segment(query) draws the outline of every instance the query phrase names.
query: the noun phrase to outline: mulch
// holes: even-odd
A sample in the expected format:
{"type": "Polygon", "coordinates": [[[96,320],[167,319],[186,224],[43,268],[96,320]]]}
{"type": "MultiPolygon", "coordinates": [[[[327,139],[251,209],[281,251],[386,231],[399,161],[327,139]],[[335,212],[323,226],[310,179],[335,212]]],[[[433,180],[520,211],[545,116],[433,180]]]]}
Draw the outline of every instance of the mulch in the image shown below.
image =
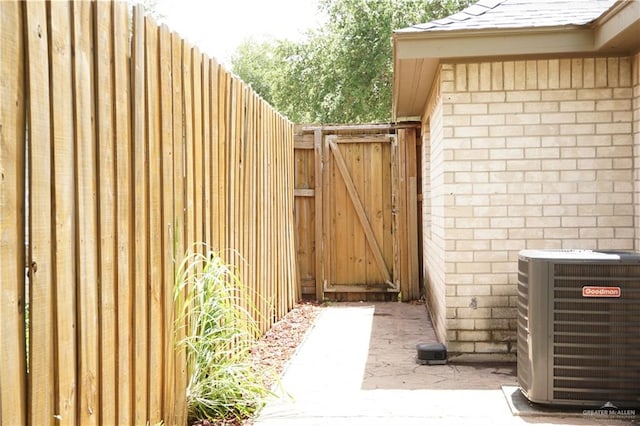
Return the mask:
{"type": "MultiPolygon", "coordinates": [[[[302,302],[298,304],[257,341],[255,347],[251,350],[252,361],[260,371],[264,371],[268,381],[266,386],[272,386],[277,378],[282,375],[289,361],[294,355],[317,317],[324,307],[315,303],[302,302]]],[[[251,419],[216,419],[194,422],[192,426],[239,426],[251,424],[251,419]]]]}

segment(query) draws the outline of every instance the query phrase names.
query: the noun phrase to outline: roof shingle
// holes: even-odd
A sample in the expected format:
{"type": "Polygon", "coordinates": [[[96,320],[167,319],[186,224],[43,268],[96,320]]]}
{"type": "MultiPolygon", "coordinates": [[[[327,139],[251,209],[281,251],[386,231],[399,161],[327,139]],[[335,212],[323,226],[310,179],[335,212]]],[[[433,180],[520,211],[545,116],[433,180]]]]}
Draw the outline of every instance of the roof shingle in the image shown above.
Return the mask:
{"type": "Polygon", "coordinates": [[[396,32],[427,32],[458,30],[468,30],[501,29],[530,27],[578,26],[587,24],[593,21],[612,6],[615,0],[481,0],[464,10],[446,18],[422,24],[418,24],[396,32]]]}

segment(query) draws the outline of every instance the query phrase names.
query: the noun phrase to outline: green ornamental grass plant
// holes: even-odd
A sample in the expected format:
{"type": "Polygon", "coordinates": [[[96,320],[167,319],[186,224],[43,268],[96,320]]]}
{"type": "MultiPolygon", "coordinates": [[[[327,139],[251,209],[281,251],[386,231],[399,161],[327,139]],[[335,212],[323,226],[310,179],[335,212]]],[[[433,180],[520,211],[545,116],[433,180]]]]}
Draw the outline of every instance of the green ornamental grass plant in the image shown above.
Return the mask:
{"type": "Polygon", "coordinates": [[[178,270],[175,287],[175,298],[180,307],[178,322],[178,327],[183,329],[186,336],[179,342],[186,350],[189,379],[187,391],[188,414],[190,421],[208,419],[249,418],[260,408],[265,397],[270,394],[264,372],[258,371],[251,364],[250,351],[259,333],[248,307],[248,289],[242,285],[233,267],[227,264],[215,253],[209,251],[205,254],[194,252],[185,258],[178,270]]]}

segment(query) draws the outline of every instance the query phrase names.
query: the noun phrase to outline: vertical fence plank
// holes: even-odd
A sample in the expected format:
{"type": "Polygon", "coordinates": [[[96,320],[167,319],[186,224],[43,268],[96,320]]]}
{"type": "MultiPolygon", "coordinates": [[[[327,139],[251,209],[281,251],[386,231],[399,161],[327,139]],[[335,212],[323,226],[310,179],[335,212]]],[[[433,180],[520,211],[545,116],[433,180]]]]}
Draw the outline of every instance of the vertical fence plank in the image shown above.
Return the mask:
{"type": "Polygon", "coordinates": [[[162,350],[164,361],[162,366],[163,372],[162,394],[163,408],[162,419],[169,424],[175,422],[174,408],[171,402],[175,400],[175,376],[174,371],[175,361],[173,328],[174,320],[173,303],[174,267],[174,234],[173,161],[173,137],[172,94],[172,61],[171,38],[168,28],[163,25],[160,29],[159,37],[160,67],[160,113],[162,130],[161,135],[161,144],[162,156],[161,160],[162,180],[161,184],[162,192],[162,230],[163,246],[162,261],[163,269],[162,298],[162,313],[164,329],[162,350]]]}
{"type": "Polygon", "coordinates": [[[78,424],[89,425],[98,423],[99,404],[98,325],[97,317],[98,305],[97,283],[98,277],[97,205],[96,148],[94,124],[93,47],[92,4],[83,2],[72,3],[73,15],[73,30],[74,72],[76,166],[77,172],[77,245],[83,249],[79,250],[77,290],[79,311],[77,315],[78,327],[78,424]]]}
{"type": "MultiPolygon", "coordinates": [[[[173,34],[171,42],[172,85],[173,89],[172,99],[173,139],[173,153],[174,157],[173,176],[174,210],[174,235],[175,243],[174,252],[175,264],[180,265],[186,249],[185,236],[185,219],[184,202],[185,192],[184,169],[184,152],[185,146],[183,136],[184,127],[183,100],[183,43],[177,34],[173,34]]],[[[175,374],[175,424],[185,424],[187,408],[186,402],[187,374],[186,354],[184,346],[180,345],[176,351],[175,374]]],[[[176,326],[175,341],[179,342],[184,336],[185,328],[176,326]]],[[[177,315],[182,314],[178,310],[177,315]]],[[[171,422],[171,418],[166,420],[171,422]]]]}
{"type": "Polygon", "coordinates": [[[209,72],[210,106],[210,113],[209,118],[211,139],[210,144],[210,177],[211,181],[210,185],[211,219],[211,247],[214,252],[220,252],[220,228],[219,224],[221,219],[219,208],[219,198],[220,200],[219,187],[220,171],[218,166],[219,162],[219,93],[218,81],[219,67],[215,59],[210,59],[209,72]]]}
{"type": "Polygon", "coordinates": [[[132,217],[134,201],[132,195],[132,175],[131,166],[132,162],[130,97],[129,38],[129,20],[126,2],[113,2],[114,36],[114,94],[116,151],[117,233],[117,338],[117,375],[118,379],[117,396],[117,424],[132,424],[133,392],[133,359],[131,330],[133,325],[132,320],[133,284],[134,280],[133,259],[134,252],[132,247],[134,234],[132,217]]]}
{"type": "Polygon", "coordinates": [[[185,169],[184,173],[185,179],[185,208],[186,250],[191,251],[195,240],[194,199],[194,190],[195,192],[193,161],[194,154],[193,137],[193,115],[192,92],[193,88],[192,73],[192,47],[184,42],[182,63],[183,69],[183,86],[184,130],[185,154],[184,159],[185,169]]]}
{"type": "MultiPolygon", "coordinates": [[[[202,82],[201,78],[202,72],[202,55],[198,48],[194,47],[192,50],[192,66],[191,70],[192,74],[192,112],[193,128],[192,132],[193,144],[193,155],[192,159],[193,175],[193,193],[194,201],[193,206],[194,214],[193,218],[194,234],[192,242],[199,244],[203,242],[203,201],[202,180],[203,172],[202,167],[203,163],[202,140],[202,82]]],[[[203,247],[198,246],[197,251],[202,252],[203,247]]]]}
{"type": "Polygon", "coordinates": [[[212,232],[211,213],[212,207],[210,198],[211,194],[211,136],[210,113],[211,104],[210,95],[211,89],[209,84],[210,62],[205,55],[203,56],[201,77],[202,97],[202,110],[201,114],[202,120],[202,177],[203,207],[202,219],[203,223],[203,240],[208,246],[207,250],[210,250],[212,246],[212,232]]]}
{"type": "Polygon", "coordinates": [[[55,223],[55,278],[56,282],[55,335],[57,345],[56,364],[56,406],[55,411],[61,425],[72,425],[76,424],[76,392],[77,388],[75,363],[76,355],[76,290],[76,279],[75,212],[75,169],[69,166],[69,159],[74,158],[73,127],[72,65],[71,48],[71,11],[69,2],[54,2],[50,4],[51,86],[53,145],[53,174],[55,223]]]}
{"type": "Polygon", "coordinates": [[[29,105],[28,127],[29,131],[29,240],[30,257],[29,320],[30,325],[29,340],[29,421],[33,424],[44,425],[53,423],[55,413],[54,376],[53,306],[54,302],[54,269],[51,246],[54,240],[52,222],[52,196],[51,189],[52,169],[48,45],[46,10],[44,2],[29,2],[25,4],[26,12],[27,41],[29,57],[28,63],[29,105]]]}
{"type": "Polygon", "coordinates": [[[0,326],[0,409],[0,424],[26,424],[26,375],[24,313],[25,303],[25,222],[24,218],[25,200],[25,91],[25,46],[22,8],[23,4],[17,1],[10,1],[2,4],[0,12],[0,85],[2,92],[0,99],[0,168],[4,173],[0,183],[0,275],[0,314],[2,320],[0,326]]]}
{"type": "Polygon", "coordinates": [[[161,165],[162,150],[160,143],[161,130],[158,39],[158,26],[147,16],[145,20],[146,106],[146,123],[148,151],[148,163],[149,229],[148,236],[149,258],[149,291],[148,300],[149,318],[148,327],[149,338],[148,342],[149,416],[148,421],[153,424],[161,421],[162,403],[162,383],[164,372],[162,367],[163,359],[162,354],[164,346],[163,341],[163,297],[162,286],[163,282],[162,247],[165,230],[162,223],[162,193],[161,180],[162,176],[161,165]]]}
{"type": "Polygon", "coordinates": [[[112,67],[113,49],[112,8],[108,2],[95,2],[95,28],[96,42],[95,54],[97,94],[97,112],[96,116],[97,130],[98,180],[99,196],[98,200],[99,230],[99,298],[100,344],[99,348],[100,362],[100,423],[113,425],[116,421],[116,390],[118,385],[116,377],[116,353],[112,349],[116,347],[116,246],[115,231],[116,220],[115,199],[115,150],[113,104],[113,71],[112,67]]]}
{"type": "Polygon", "coordinates": [[[133,116],[134,173],[135,185],[134,189],[135,259],[134,305],[134,381],[134,424],[146,424],[148,419],[148,377],[147,354],[148,322],[147,318],[148,310],[147,290],[148,282],[148,237],[149,233],[148,210],[148,159],[146,133],[145,78],[145,32],[144,19],[141,6],[136,6],[134,10],[133,19],[133,46],[132,59],[133,97],[135,104],[133,116]]]}

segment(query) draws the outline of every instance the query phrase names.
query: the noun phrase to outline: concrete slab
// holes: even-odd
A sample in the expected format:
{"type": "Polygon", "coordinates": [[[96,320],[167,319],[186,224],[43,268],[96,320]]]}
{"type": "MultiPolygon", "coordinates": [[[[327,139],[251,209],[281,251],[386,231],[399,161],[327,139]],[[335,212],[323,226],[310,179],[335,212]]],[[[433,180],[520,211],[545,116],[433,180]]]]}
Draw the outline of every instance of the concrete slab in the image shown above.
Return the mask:
{"type": "Polygon", "coordinates": [[[515,416],[501,386],[516,387],[515,364],[474,364],[420,365],[415,362],[415,344],[435,342],[435,337],[425,306],[389,302],[370,304],[337,304],[323,310],[282,377],[282,391],[268,402],[253,424],[261,426],[326,425],[490,425],[495,426],[506,425],[539,424],[572,425],[631,424],[626,420],[593,418],[589,416],[569,417],[560,415],[532,416],[515,416]]]}

